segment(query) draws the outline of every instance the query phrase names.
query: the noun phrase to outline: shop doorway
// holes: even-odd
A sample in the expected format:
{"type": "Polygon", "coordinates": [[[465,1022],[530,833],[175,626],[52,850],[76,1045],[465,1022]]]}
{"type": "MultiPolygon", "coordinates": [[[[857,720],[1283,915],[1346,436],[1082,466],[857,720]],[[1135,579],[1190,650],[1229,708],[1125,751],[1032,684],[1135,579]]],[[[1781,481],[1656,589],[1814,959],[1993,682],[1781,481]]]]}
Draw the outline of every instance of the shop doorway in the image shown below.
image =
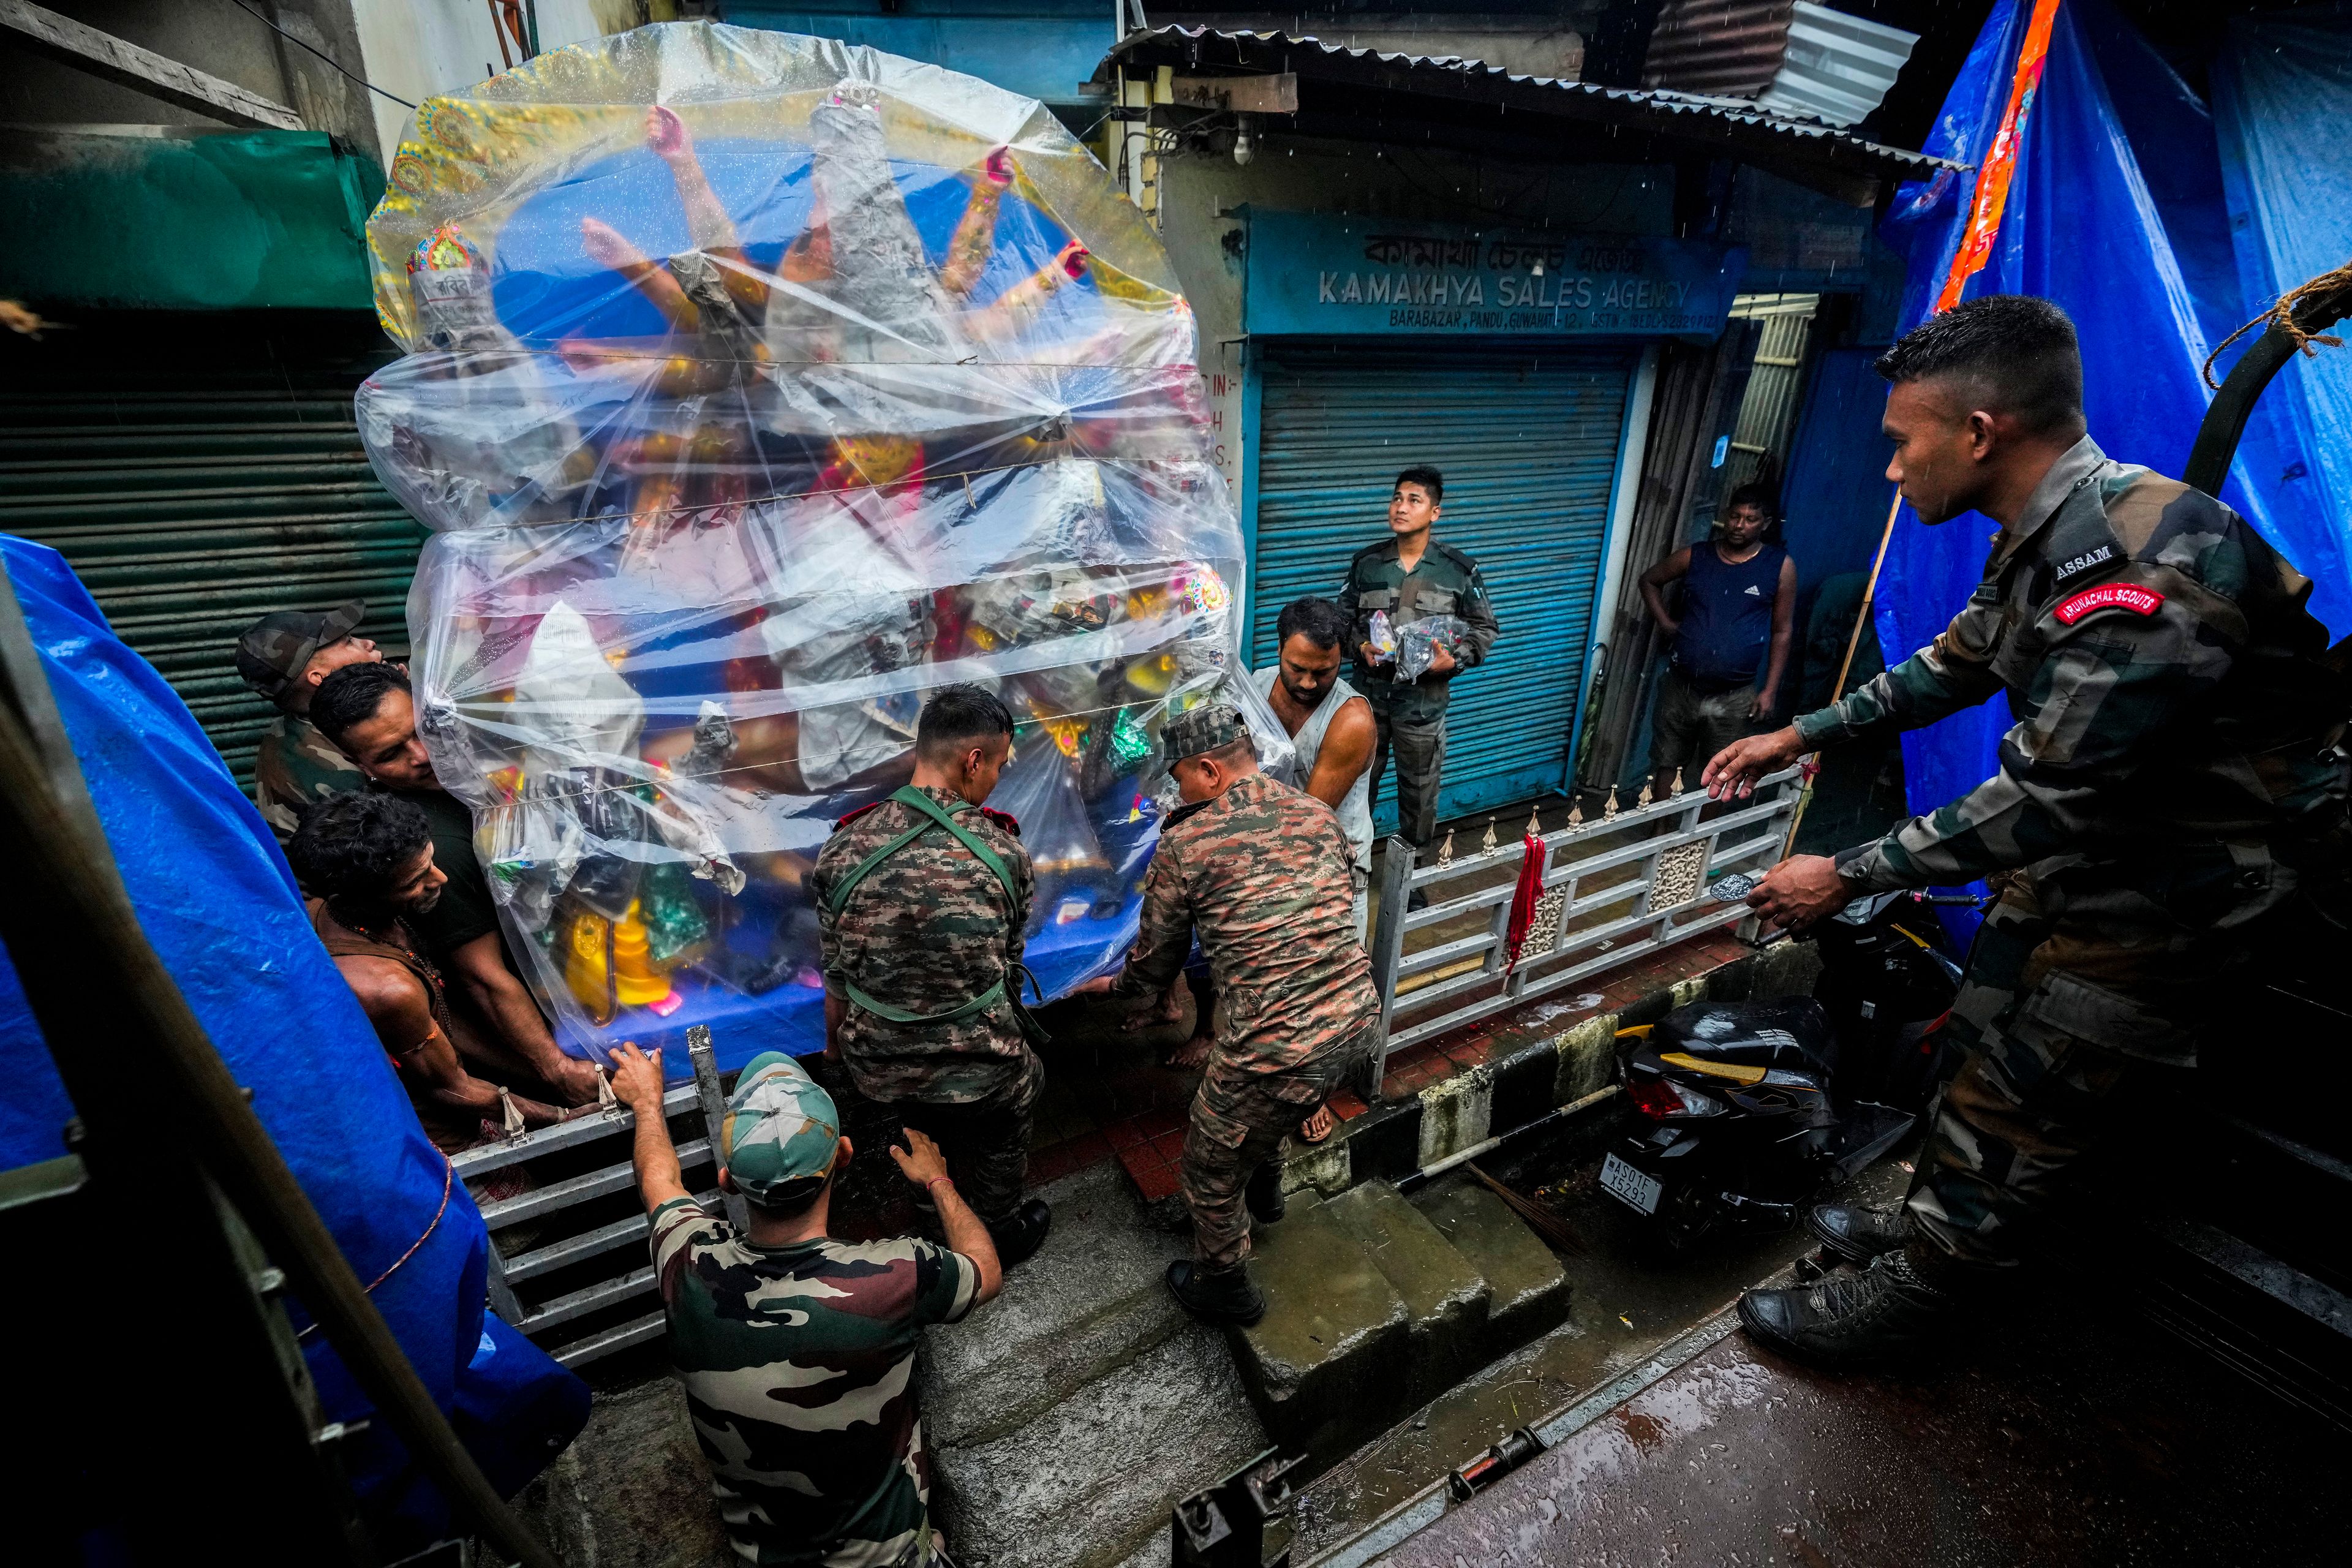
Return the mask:
{"type": "MultiPolygon", "coordinates": [[[[1250,593],[1250,655],[1254,667],[1275,658],[1274,625],[1282,606],[1303,595],[1338,595],[1354,551],[1386,537],[1385,511],[1395,472],[1411,463],[1433,463],[1447,482],[1438,536],[1480,563],[1502,631],[1489,660],[1454,682],[1440,816],[1454,817],[1563,788],[1598,578],[1601,573],[1635,353],[1623,348],[1464,344],[1460,340],[1427,338],[1375,345],[1260,344],[1255,542],[1250,593]]],[[[1391,778],[1375,803],[1376,824],[1388,832],[1396,821],[1391,778]]]]}

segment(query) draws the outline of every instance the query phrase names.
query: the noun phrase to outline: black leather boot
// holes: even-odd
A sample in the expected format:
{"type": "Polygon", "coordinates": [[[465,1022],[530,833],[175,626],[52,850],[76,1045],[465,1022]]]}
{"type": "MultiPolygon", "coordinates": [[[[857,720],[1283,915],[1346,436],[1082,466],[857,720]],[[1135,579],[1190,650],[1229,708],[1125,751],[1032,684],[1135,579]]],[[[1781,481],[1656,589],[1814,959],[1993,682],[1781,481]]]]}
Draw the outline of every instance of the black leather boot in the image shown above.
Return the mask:
{"type": "Polygon", "coordinates": [[[1213,1323],[1233,1323],[1247,1327],[1259,1321],[1265,1312],[1265,1300],[1248,1277],[1245,1264],[1224,1269],[1206,1269],[1187,1259],[1170,1264],[1165,1277],[1171,1291],[1181,1305],[1197,1319],[1213,1323]]]}
{"type": "Polygon", "coordinates": [[[1955,1301],[1949,1294],[1928,1284],[1907,1247],[1880,1254],[1863,1270],[1841,1268],[1808,1286],[1747,1291],[1736,1307],[1748,1335],[1769,1348],[1821,1365],[1847,1366],[1899,1362],[1916,1354],[1926,1341],[1948,1321],[1955,1301]]]}
{"type": "Polygon", "coordinates": [[[1880,1254],[1901,1248],[1912,1236],[1906,1207],[1900,1206],[1888,1213],[1844,1205],[1816,1205],[1808,1214],[1808,1227],[1827,1251],[1846,1261],[1862,1267],[1880,1254]]]}
{"type": "Polygon", "coordinates": [[[1286,1212],[1286,1203],[1281,1189],[1281,1167],[1277,1161],[1270,1159],[1262,1163],[1253,1173],[1245,1186],[1244,1199],[1246,1209],[1255,1223],[1269,1225],[1281,1221],[1286,1212]]]}
{"type": "Polygon", "coordinates": [[[1050,1231],[1050,1207],[1042,1199],[1029,1199],[1006,1217],[986,1225],[996,1249],[1001,1268],[1008,1269],[1035,1255],[1050,1231]]]}

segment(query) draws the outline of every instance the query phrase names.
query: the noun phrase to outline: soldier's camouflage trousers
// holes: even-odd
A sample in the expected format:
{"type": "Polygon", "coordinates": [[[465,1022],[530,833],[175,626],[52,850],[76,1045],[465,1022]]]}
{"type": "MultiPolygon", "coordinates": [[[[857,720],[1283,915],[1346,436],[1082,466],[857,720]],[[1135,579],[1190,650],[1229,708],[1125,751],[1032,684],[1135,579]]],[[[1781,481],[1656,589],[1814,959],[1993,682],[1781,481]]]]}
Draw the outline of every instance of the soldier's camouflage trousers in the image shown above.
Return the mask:
{"type": "Polygon", "coordinates": [[[1376,740],[1368,779],[1368,799],[1376,801],[1384,773],[1392,756],[1396,770],[1396,796],[1399,813],[1399,834],[1419,849],[1427,849],[1434,839],[1445,745],[1445,715],[1442,710],[1433,717],[1392,716],[1389,709],[1375,703],[1376,740]]]}
{"type": "Polygon", "coordinates": [[[1978,933],[1948,1026],[1966,1058],[1936,1102],[1906,1205],[1919,1232],[1958,1262],[2009,1266],[2075,1163],[2128,1119],[2170,1069],[2194,1065],[2197,1033],[2247,960],[2254,924],[2280,903],[2293,879],[2257,851],[2231,857],[2217,847],[2208,867],[2192,858],[2128,887],[2114,867],[2079,864],[2009,882],[1978,933]]]}
{"type": "Polygon", "coordinates": [[[980,1219],[992,1223],[1009,1217],[1023,1200],[1034,1106],[1042,1090],[1044,1068],[1034,1051],[1024,1049],[1019,1069],[1007,1073],[1003,1085],[979,1099],[950,1104],[907,1100],[887,1102],[906,1124],[922,1131],[940,1145],[959,1194],[980,1219]]]}
{"type": "Polygon", "coordinates": [[[1282,1139],[1348,1082],[1370,1047],[1374,1028],[1370,1026],[1359,1035],[1279,1073],[1252,1073],[1228,1066],[1215,1052],[1193,1101],[1181,1162],[1181,1186],[1193,1226],[1195,1260],[1205,1268],[1225,1268],[1245,1262],[1250,1251],[1250,1224],[1243,1194],[1254,1172],[1274,1154],[1282,1139]]]}

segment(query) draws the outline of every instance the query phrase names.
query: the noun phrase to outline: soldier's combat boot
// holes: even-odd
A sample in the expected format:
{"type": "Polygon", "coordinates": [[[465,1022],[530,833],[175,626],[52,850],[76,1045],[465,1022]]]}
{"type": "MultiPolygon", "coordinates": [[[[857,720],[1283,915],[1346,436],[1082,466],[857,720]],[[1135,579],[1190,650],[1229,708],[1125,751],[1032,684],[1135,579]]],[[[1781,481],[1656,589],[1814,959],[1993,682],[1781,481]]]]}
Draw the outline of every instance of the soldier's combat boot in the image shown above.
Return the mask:
{"type": "Polygon", "coordinates": [[[1253,1173],[1244,1188],[1244,1204],[1255,1223],[1269,1225],[1281,1221],[1286,1211],[1286,1204],[1280,1184],[1281,1168],[1278,1161],[1268,1159],[1261,1163],[1253,1173]]]}
{"type": "Polygon", "coordinates": [[[1830,1254],[1858,1266],[1865,1266],[1877,1255],[1901,1248],[1912,1235],[1906,1207],[1899,1206],[1891,1213],[1843,1205],[1815,1205],[1807,1215],[1808,1229],[1830,1254]]]}
{"type": "Polygon", "coordinates": [[[1738,1314],[1750,1337],[1774,1350],[1822,1365],[1845,1366],[1899,1361],[1913,1353],[1952,1310],[1953,1298],[1928,1283],[1912,1255],[1918,1243],[1879,1255],[1863,1270],[1839,1268],[1808,1286],[1746,1291],[1737,1304],[1738,1314]]]}
{"type": "Polygon", "coordinates": [[[1213,1323],[1256,1324],[1265,1313],[1265,1300],[1248,1277],[1245,1264],[1222,1269],[1206,1269],[1189,1260],[1177,1260],[1169,1266],[1166,1276],[1169,1287],[1180,1303],[1197,1319],[1213,1323]]]}
{"type": "Polygon", "coordinates": [[[1010,1268],[1034,1255],[1043,1244],[1050,1228],[1050,1207],[1042,1200],[1033,1198],[1024,1203],[1008,1216],[987,1224],[1002,1268],[1010,1268]]]}

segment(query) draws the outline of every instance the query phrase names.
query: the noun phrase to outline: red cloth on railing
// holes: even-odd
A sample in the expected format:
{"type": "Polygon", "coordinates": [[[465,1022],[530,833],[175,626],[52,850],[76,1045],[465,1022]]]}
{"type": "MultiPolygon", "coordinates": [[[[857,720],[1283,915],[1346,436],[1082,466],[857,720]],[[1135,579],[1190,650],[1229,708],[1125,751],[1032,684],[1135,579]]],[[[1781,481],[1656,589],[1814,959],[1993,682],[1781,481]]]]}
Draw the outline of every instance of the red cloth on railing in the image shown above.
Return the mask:
{"type": "Polygon", "coordinates": [[[1515,970],[1541,896],[1545,854],[1542,839],[1531,833],[1523,837],[1523,859],[1509,913],[1506,942],[1507,960],[1506,975],[1515,970]]]}

